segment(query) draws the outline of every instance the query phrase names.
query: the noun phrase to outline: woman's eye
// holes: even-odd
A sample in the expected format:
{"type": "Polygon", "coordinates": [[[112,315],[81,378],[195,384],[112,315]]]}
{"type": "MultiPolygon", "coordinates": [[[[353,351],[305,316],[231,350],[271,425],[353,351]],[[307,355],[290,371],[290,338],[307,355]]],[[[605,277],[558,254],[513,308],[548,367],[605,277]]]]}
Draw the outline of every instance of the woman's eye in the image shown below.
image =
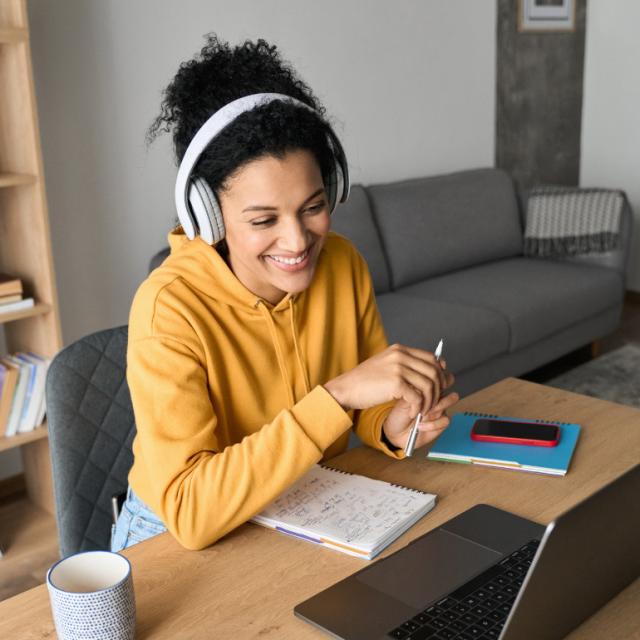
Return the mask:
{"type": "Polygon", "coordinates": [[[325,205],[326,206],[324,202],[323,202],[311,206],[306,209],[305,208],[305,212],[310,213],[316,213],[324,209],[325,205]]]}
{"type": "Polygon", "coordinates": [[[254,220],[251,222],[252,226],[260,226],[262,227],[267,226],[274,222],[274,218],[267,218],[269,219],[254,220]]]}

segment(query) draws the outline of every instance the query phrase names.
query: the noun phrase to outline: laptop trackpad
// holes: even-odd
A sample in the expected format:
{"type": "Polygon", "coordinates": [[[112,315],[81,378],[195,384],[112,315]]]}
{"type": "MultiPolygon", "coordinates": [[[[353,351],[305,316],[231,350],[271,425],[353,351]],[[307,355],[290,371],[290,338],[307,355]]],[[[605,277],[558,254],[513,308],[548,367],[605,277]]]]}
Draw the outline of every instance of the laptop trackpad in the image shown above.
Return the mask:
{"type": "Polygon", "coordinates": [[[439,529],[426,536],[419,538],[404,549],[360,572],[354,578],[372,588],[418,609],[424,608],[428,604],[454,590],[459,586],[499,560],[503,555],[494,551],[441,529],[439,529]]]}

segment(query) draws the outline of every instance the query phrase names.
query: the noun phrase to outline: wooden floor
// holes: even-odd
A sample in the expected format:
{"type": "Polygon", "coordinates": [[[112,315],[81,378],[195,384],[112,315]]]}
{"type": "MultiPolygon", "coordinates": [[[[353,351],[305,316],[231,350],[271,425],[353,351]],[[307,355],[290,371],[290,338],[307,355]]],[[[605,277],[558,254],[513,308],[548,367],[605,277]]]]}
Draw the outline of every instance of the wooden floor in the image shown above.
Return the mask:
{"type": "MultiPolygon", "coordinates": [[[[44,582],[47,568],[58,559],[57,535],[54,518],[31,504],[25,497],[24,491],[19,491],[9,496],[0,497],[0,545],[5,551],[4,557],[0,558],[0,601],[44,582]]],[[[640,342],[640,296],[632,295],[625,303],[621,325],[615,333],[601,341],[602,353],[615,349],[628,342],[640,342]]],[[[541,382],[587,361],[591,356],[590,348],[586,347],[525,376],[528,379],[541,382]]]]}
{"type": "Polygon", "coordinates": [[[21,592],[43,583],[49,566],[58,559],[56,526],[54,517],[35,506],[27,500],[24,493],[19,493],[0,502],[0,544],[5,552],[0,561],[0,601],[21,592]]]}

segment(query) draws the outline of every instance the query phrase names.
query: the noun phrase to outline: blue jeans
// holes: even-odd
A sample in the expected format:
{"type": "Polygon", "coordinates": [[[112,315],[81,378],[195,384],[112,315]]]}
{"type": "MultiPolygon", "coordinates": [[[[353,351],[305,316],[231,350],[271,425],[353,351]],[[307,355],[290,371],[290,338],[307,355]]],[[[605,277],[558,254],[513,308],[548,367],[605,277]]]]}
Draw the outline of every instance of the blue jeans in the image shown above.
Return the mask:
{"type": "Polygon", "coordinates": [[[127,496],[117,521],[112,527],[111,540],[111,551],[116,552],[159,534],[168,531],[163,523],[149,507],[128,487],[127,496]]]}

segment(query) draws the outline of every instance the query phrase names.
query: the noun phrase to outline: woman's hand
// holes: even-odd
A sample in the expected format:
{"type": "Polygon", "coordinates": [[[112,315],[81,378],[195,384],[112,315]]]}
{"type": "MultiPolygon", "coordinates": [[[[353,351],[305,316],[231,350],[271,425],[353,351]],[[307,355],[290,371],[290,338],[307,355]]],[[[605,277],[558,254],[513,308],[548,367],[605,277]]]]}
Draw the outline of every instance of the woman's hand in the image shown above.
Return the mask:
{"type": "Polygon", "coordinates": [[[399,435],[400,427],[400,416],[414,419],[418,412],[422,412],[425,417],[431,411],[437,409],[442,391],[453,384],[454,377],[446,371],[446,363],[437,361],[433,353],[422,350],[395,344],[378,354],[368,359],[353,369],[327,382],[324,387],[345,410],[354,409],[364,409],[394,400],[399,401],[392,411],[391,435],[395,437],[399,435]]]}
{"type": "MultiPolygon", "coordinates": [[[[450,422],[449,418],[445,415],[445,411],[459,400],[459,395],[455,392],[441,397],[438,403],[428,412],[422,414],[422,420],[419,424],[419,431],[416,441],[415,448],[419,448],[435,440],[448,426],[450,422]]],[[[417,414],[412,412],[412,408],[400,399],[389,414],[383,427],[384,433],[387,439],[391,444],[400,449],[404,448],[415,421],[417,414]]]]}

